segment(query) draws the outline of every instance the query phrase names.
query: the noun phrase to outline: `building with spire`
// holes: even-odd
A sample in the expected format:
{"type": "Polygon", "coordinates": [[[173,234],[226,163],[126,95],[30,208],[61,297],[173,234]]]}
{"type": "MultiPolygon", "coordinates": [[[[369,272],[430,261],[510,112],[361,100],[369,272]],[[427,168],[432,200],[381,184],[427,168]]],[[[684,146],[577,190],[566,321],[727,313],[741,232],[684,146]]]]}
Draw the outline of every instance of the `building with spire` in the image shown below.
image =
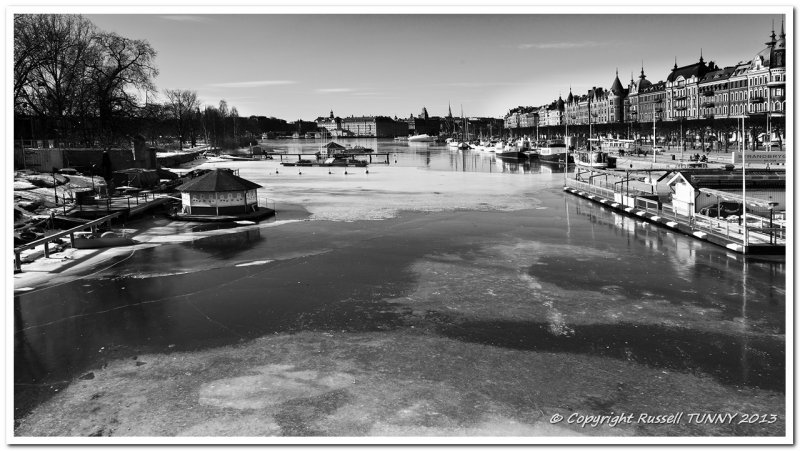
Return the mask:
{"type": "Polygon", "coordinates": [[[769,79],[767,84],[768,88],[768,110],[772,117],[785,117],[786,105],[785,99],[786,91],[786,62],[785,58],[786,46],[786,38],[782,21],[780,33],[777,40],[773,46],[769,64],[770,70],[769,79]]]}
{"type": "Polygon", "coordinates": [[[627,112],[624,121],[634,123],[639,121],[640,110],[639,99],[639,93],[653,84],[646,78],[642,63],[640,75],[635,82],[632,77],[628,90],[628,96],[626,97],[627,107],[627,112]]]}
{"type": "Polygon", "coordinates": [[[705,63],[701,49],[699,61],[689,65],[678,67],[676,58],[675,64],[667,78],[665,86],[666,102],[664,120],[698,119],[700,110],[699,83],[708,72],[718,69],[713,62],[705,63]]]}

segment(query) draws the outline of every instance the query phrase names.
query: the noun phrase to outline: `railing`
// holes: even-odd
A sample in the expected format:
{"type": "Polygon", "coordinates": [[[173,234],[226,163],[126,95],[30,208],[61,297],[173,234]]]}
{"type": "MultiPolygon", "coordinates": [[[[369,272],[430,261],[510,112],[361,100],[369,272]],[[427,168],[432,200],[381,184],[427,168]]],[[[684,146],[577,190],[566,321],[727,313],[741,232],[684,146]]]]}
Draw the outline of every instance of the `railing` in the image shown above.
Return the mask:
{"type": "Polygon", "coordinates": [[[634,198],[634,207],[637,208],[644,209],[646,212],[658,215],[662,212],[660,212],[659,203],[653,200],[639,197],[634,198]]]}
{"type": "Polygon", "coordinates": [[[274,211],[275,209],[275,204],[274,200],[267,198],[259,198],[258,197],[257,202],[258,207],[270,209],[274,211]]]}
{"type": "Polygon", "coordinates": [[[30,242],[14,248],[14,267],[17,272],[21,272],[21,252],[28,249],[33,248],[39,245],[44,244],[44,256],[49,258],[49,243],[69,234],[71,243],[74,245],[74,233],[87,229],[95,230],[97,225],[104,223],[121,215],[121,212],[116,212],[98,219],[80,225],[67,230],[50,235],[30,242]]]}
{"type": "Polygon", "coordinates": [[[573,188],[578,189],[598,195],[605,197],[612,200],[614,199],[614,190],[595,185],[585,182],[574,179],[567,178],[567,185],[573,188]]]}
{"type": "Polygon", "coordinates": [[[691,222],[692,227],[713,235],[722,236],[735,241],[744,241],[745,228],[747,232],[747,242],[742,244],[776,244],[785,245],[786,231],[784,224],[773,222],[771,228],[769,219],[747,213],[743,221],[739,216],[730,216],[726,218],[713,218],[696,212],[691,222]]]}

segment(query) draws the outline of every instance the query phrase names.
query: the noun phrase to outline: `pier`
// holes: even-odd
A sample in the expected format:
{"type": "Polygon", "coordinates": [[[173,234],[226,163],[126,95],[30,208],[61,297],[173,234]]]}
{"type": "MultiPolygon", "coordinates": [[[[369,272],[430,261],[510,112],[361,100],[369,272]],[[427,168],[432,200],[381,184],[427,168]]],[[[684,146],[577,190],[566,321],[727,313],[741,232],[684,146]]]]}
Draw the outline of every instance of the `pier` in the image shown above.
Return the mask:
{"type": "MultiPolygon", "coordinates": [[[[343,157],[347,158],[368,157],[368,163],[370,164],[377,163],[390,165],[390,157],[391,153],[387,152],[388,153],[337,153],[335,157],[343,157]],[[373,156],[382,158],[377,158],[373,161],[373,156]]],[[[314,159],[316,163],[321,163],[325,159],[334,157],[334,155],[320,155],[318,160],[316,154],[304,153],[270,153],[269,155],[273,157],[280,156],[280,162],[284,161],[284,156],[288,157],[297,156],[297,161],[301,161],[305,157],[314,159]]]]}
{"type": "Polygon", "coordinates": [[[43,252],[45,257],[50,258],[50,252],[49,245],[54,241],[58,240],[63,237],[69,236],[70,240],[70,244],[74,247],[75,233],[89,229],[94,233],[101,224],[109,222],[119,217],[124,213],[120,211],[112,213],[95,220],[87,222],[66,230],[55,233],[14,248],[14,272],[22,272],[21,266],[22,260],[21,253],[28,249],[32,249],[43,244],[43,252]]]}
{"type": "Polygon", "coordinates": [[[678,169],[663,169],[644,170],[645,176],[637,171],[577,170],[573,178],[568,177],[563,188],[565,192],[584,198],[626,215],[638,218],[722,247],[741,254],[756,255],[785,255],[786,235],[785,221],[772,218],[774,203],[757,198],[742,199],[742,195],[701,187],[698,194],[710,198],[715,195],[718,205],[721,199],[743,203],[746,207],[743,215],[721,218],[695,212],[692,204],[682,206],[672,201],[672,195],[657,192],[655,188],[650,192],[629,185],[633,182],[646,182],[661,181],[678,169]],[[770,217],[766,217],[750,213],[751,209],[769,210],[770,217]],[[654,172],[665,172],[659,179],[654,179],[654,172]],[[603,177],[606,183],[595,183],[594,178],[603,177]],[[612,176],[611,184],[606,180],[612,176]]]}
{"type": "Polygon", "coordinates": [[[113,213],[120,213],[129,218],[140,214],[176,199],[168,195],[143,192],[133,196],[110,197],[95,199],[90,203],[78,203],[70,214],[77,217],[84,218],[95,218],[113,213]]]}

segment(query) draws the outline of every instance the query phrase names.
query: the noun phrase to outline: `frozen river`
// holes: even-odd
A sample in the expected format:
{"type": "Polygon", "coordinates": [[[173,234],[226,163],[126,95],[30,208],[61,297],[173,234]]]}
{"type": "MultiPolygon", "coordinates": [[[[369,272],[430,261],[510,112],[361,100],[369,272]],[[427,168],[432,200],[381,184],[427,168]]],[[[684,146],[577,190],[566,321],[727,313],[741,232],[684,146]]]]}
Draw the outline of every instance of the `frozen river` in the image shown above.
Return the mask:
{"type": "MultiPolygon", "coordinates": [[[[236,168],[241,176],[265,186],[258,194],[277,202],[277,218],[256,226],[165,235],[158,245],[129,252],[72,281],[15,294],[15,407],[18,435],[335,435],[340,436],[453,435],[783,435],[785,424],[785,264],[750,260],[562,193],[563,168],[498,162],[492,155],[471,151],[457,153],[441,147],[369,140],[349,142],[392,153],[390,165],[347,168],[281,167],[276,160],[203,164],[236,168]],[[777,415],[755,424],[627,424],[586,428],[565,421],[551,425],[552,415],[609,415],[622,412],[657,415],[686,412],[777,415]]],[[[314,153],[315,143],[267,142],[267,148],[314,153]]],[[[168,231],[173,225],[161,218],[149,225],[168,231]]]]}

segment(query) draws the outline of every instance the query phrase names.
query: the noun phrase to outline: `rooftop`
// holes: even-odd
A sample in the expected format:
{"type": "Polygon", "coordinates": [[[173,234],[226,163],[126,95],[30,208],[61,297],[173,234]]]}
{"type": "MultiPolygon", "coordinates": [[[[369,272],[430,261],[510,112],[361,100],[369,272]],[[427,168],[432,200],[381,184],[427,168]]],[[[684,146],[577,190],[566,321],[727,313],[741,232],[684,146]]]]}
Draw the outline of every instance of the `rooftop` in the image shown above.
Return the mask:
{"type": "Polygon", "coordinates": [[[207,173],[191,180],[178,187],[177,190],[183,192],[214,192],[243,191],[261,188],[262,186],[250,181],[234,175],[230,170],[222,169],[215,169],[207,173]]]}

